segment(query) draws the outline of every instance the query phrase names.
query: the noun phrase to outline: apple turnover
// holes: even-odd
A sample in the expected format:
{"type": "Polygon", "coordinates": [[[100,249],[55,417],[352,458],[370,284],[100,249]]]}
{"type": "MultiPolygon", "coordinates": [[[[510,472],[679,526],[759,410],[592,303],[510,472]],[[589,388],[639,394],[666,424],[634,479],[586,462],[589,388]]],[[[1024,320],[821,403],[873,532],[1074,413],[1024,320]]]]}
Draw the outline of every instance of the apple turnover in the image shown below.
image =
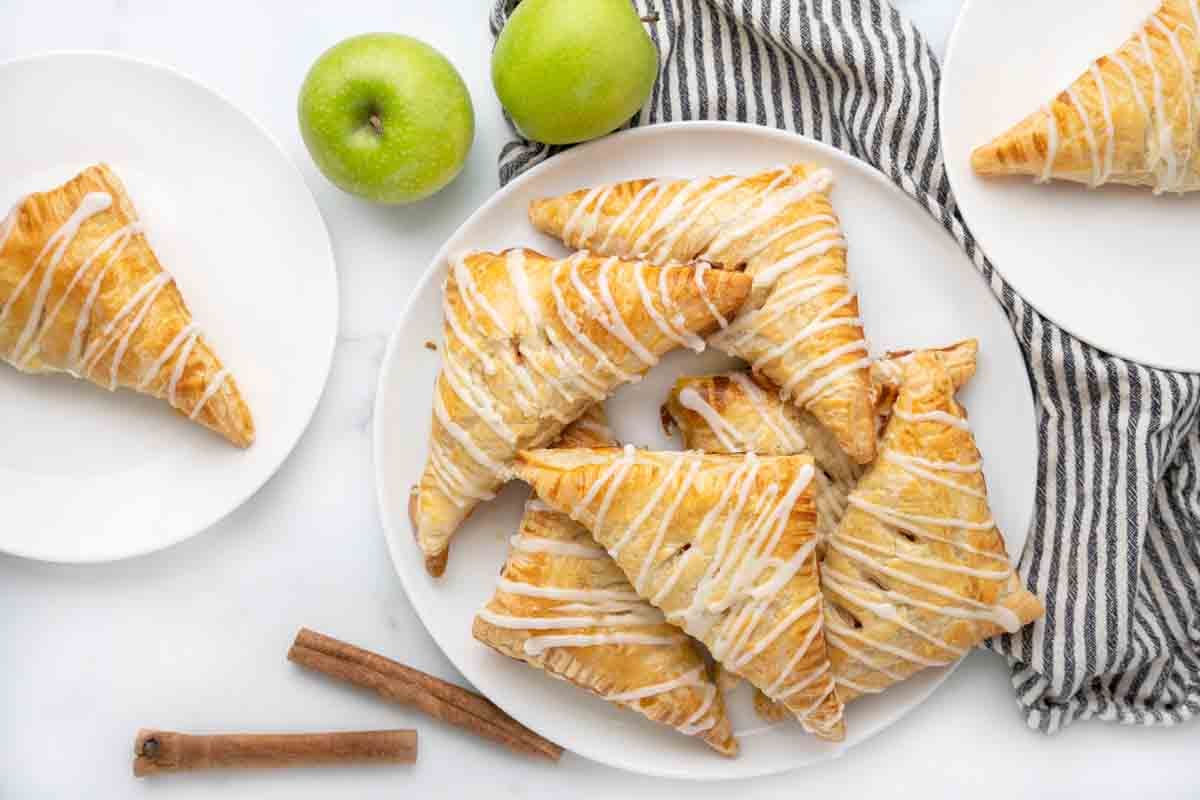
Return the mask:
{"type": "Polygon", "coordinates": [[[1013,568],[989,507],[981,461],[964,412],[954,398],[955,386],[941,356],[920,351],[902,360],[902,383],[876,459],[848,498],[848,510],[828,543],[821,571],[830,655],[840,692],[847,702],[865,693],[876,693],[922,669],[952,663],[985,638],[1003,632],[1013,632],[1043,614],[1040,602],[1023,587],[1013,568]]]}
{"type": "Polygon", "coordinates": [[[48,192],[31,194],[18,203],[0,225],[0,357],[19,370],[33,374],[66,373],[109,390],[126,388],[167,401],[178,413],[213,430],[238,447],[249,447],[255,436],[254,421],[236,383],[194,321],[178,287],[155,256],[124,186],[108,165],[91,166],[65,184],[48,192]]]}
{"type": "MultiPolygon", "coordinates": [[[[661,612],[639,597],[615,562],[581,525],[534,498],[529,499],[494,596],[476,616],[473,628],[475,638],[505,655],[520,660],[687,735],[696,736],[723,755],[736,755],[737,747],[722,696],[696,643],[665,620],[661,612]]],[[[557,447],[589,447],[614,445],[598,405],[564,431],[557,447]]]]}
{"type": "Polygon", "coordinates": [[[637,593],[662,610],[667,620],[704,643],[717,661],[787,707],[806,729],[823,738],[839,741],[844,735],[842,704],[834,683],[823,634],[822,597],[818,584],[812,459],[807,456],[772,457],[707,455],[699,452],[647,452],[628,446],[618,448],[521,451],[514,468],[545,504],[586,526],[620,566],[637,593]]]}
{"type": "Polygon", "coordinates": [[[749,176],[700,177],[694,180],[637,180],[599,186],[532,203],[528,213],[534,226],[574,247],[605,255],[644,258],[659,264],[700,259],[731,270],[742,270],[753,279],[751,298],[739,316],[711,339],[716,347],[745,361],[780,387],[785,398],[806,409],[833,432],[842,448],[859,464],[874,458],[876,433],[872,409],[868,351],[846,263],[846,242],[827,194],[833,180],[830,170],[799,162],[749,176]]]}
{"type": "Polygon", "coordinates": [[[705,264],[662,267],[581,253],[555,260],[529,250],[515,249],[502,253],[474,252],[452,261],[444,289],[444,341],[441,370],[434,390],[433,415],[428,461],[409,503],[414,532],[431,575],[440,575],[445,567],[452,534],[480,501],[489,499],[509,479],[512,462],[519,450],[547,445],[572,421],[619,386],[639,379],[665,353],[680,346],[704,349],[702,334],[725,323],[745,301],[752,281],[747,276],[711,269],[705,264]]]}
{"type": "Polygon", "coordinates": [[[1166,0],[1117,51],[1101,57],[1062,92],[997,138],[973,151],[970,165],[978,175],[1030,175],[1040,182],[1056,179],[1083,183],[1091,187],[1109,183],[1151,187],[1155,193],[1193,191],[1200,188],[1200,112],[1197,85],[1200,65],[1200,7],[1196,0],[1166,0]]]}

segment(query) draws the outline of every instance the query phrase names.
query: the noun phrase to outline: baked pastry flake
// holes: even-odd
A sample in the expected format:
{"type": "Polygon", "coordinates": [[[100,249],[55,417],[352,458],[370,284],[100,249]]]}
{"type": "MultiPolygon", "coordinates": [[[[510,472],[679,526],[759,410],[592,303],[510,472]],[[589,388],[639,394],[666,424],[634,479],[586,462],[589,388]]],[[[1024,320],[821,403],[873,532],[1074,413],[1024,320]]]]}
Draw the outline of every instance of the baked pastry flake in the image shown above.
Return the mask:
{"type": "Polygon", "coordinates": [[[662,610],[667,620],[703,642],[716,660],[786,706],[806,729],[823,738],[839,741],[844,735],[842,709],[829,666],[821,619],[823,601],[818,585],[812,459],[806,456],[775,457],[707,455],[699,452],[651,452],[625,448],[521,451],[515,469],[547,505],[585,525],[616,561],[640,595],[662,610]]]}
{"type": "Polygon", "coordinates": [[[22,199],[0,225],[0,358],[18,369],[31,374],[66,373],[112,391],[122,387],[165,400],[178,412],[216,432],[238,447],[248,447],[256,436],[253,419],[235,381],[202,334],[171,275],[158,262],[123,184],[106,164],[89,167],[61,187],[22,199]]]}
{"type": "Polygon", "coordinates": [[[551,444],[567,425],[622,384],[637,380],[665,353],[680,346],[704,349],[700,335],[726,322],[744,302],[752,282],[746,276],[709,268],[707,264],[664,266],[579,254],[556,260],[530,250],[516,249],[501,253],[473,252],[452,261],[443,293],[445,322],[442,367],[435,387],[428,463],[410,499],[410,517],[430,575],[444,571],[452,534],[480,501],[488,499],[509,479],[510,464],[519,450],[551,444]]]}
{"type": "MultiPolygon", "coordinates": [[[[724,709],[724,700],[696,643],[665,620],[660,612],[638,596],[618,566],[582,526],[536,499],[530,498],[494,595],[476,617],[473,628],[475,638],[509,657],[516,658],[687,735],[697,736],[723,755],[736,755],[737,744],[724,709]]],[[[565,430],[557,447],[607,446],[613,444],[599,407],[595,407],[565,430]]]]}

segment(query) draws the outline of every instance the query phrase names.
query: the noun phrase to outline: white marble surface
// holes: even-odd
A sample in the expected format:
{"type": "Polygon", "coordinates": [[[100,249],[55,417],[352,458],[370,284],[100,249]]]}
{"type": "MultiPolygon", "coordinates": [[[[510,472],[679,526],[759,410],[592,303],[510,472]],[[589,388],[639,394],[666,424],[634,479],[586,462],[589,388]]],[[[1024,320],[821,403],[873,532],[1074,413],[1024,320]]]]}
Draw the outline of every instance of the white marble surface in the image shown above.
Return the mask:
{"type": "MultiPolygon", "coordinates": [[[[1200,726],[1145,731],[1084,723],[1051,740],[1026,730],[1013,705],[1005,667],[993,656],[976,652],[931,700],[899,725],[838,761],[798,773],[733,785],[692,785],[640,779],[568,755],[558,766],[532,765],[411,713],[302,673],[283,659],[296,628],[305,624],[389,654],[449,678],[458,678],[410,611],[387,557],[374,506],[369,431],[376,372],[386,337],[412,286],[443,239],[496,188],[494,158],[505,132],[487,77],[488,42],[483,0],[409,0],[271,3],[122,0],[84,3],[0,0],[0,60],[50,49],[114,49],[173,65],[213,86],[266,125],[300,165],[331,230],[339,263],[343,323],[330,384],[309,432],[277,477],[250,502],[212,530],[164,553],[104,567],[61,567],[0,558],[0,798],[254,797],[647,797],[686,793],[696,798],[768,797],[796,791],[810,797],[1126,797],[1136,791],[1141,798],[1195,796],[1200,726]],[[477,106],[478,134],[467,169],[453,185],[432,200],[408,209],[375,208],[337,192],[315,172],[302,146],[294,120],[295,93],[306,68],[324,48],[349,34],[388,29],[420,36],[446,53],[463,73],[477,106]],[[422,755],[416,767],[321,770],[298,773],[175,776],[157,781],[135,781],[130,774],[132,738],[141,725],[197,732],[419,727],[422,755]]],[[[899,0],[941,50],[959,0],[899,0]]],[[[18,111],[61,115],[64,124],[87,125],[48,97],[44,108],[18,111]]],[[[5,109],[4,124],[20,124],[12,109],[5,109]]]]}

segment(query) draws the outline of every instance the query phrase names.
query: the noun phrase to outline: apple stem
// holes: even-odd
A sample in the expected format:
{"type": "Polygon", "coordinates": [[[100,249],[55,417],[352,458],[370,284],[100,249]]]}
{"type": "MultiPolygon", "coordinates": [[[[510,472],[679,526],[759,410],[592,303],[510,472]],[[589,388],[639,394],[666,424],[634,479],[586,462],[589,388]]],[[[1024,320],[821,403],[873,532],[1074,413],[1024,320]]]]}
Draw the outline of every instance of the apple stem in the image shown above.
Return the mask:
{"type": "Polygon", "coordinates": [[[650,23],[659,21],[659,16],[656,12],[645,16],[640,17],[640,21],[646,23],[650,23]]]}
{"type": "Polygon", "coordinates": [[[369,117],[369,123],[377,134],[382,135],[383,131],[382,122],[378,114],[372,113],[369,117]]]}

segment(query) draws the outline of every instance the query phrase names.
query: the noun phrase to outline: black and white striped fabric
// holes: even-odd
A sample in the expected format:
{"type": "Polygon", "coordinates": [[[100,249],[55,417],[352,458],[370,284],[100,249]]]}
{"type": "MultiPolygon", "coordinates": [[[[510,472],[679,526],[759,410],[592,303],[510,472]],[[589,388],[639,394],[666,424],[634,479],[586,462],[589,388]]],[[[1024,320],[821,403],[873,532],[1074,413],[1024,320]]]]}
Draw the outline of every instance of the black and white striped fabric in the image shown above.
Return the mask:
{"type": "MultiPolygon", "coordinates": [[[[1131,724],[1172,725],[1200,710],[1200,376],[1153,369],[1099,352],[1060,329],[1022,300],[992,267],[961,220],[941,160],[937,114],[940,67],[917,29],[882,0],[633,0],[643,16],[659,16],[648,28],[660,52],[660,76],[650,99],[631,125],[690,119],[732,119],[797,131],[842,149],[881,170],[939,220],[986,279],[1008,315],[1025,356],[1037,408],[1039,453],[1035,515],[1018,573],[1047,606],[1045,618],[1016,635],[997,637],[986,645],[1009,658],[1017,700],[1030,726],[1050,734],[1077,719],[1095,718],[1131,724]]],[[[504,147],[498,160],[501,184],[560,150],[517,138],[504,147]]],[[[498,0],[491,17],[497,35],[517,0],[498,0]]]]}

